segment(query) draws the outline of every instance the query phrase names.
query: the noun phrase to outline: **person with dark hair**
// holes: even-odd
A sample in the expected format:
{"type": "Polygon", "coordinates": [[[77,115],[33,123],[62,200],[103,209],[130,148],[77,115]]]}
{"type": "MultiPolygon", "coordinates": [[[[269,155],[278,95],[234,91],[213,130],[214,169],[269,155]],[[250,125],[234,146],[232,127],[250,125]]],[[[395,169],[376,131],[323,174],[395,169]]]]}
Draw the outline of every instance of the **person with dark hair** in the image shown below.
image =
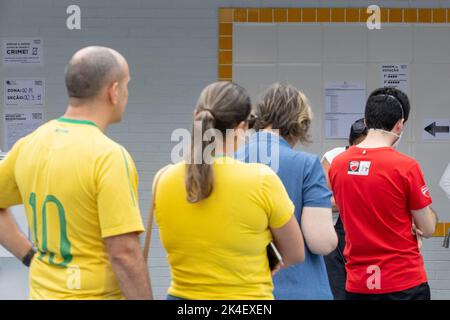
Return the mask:
{"type": "MultiPolygon", "coordinates": [[[[333,222],[338,238],[338,245],[336,249],[328,255],[324,257],[331,289],[333,294],[334,300],[345,300],[346,296],[345,291],[346,276],[345,263],[345,259],[343,254],[345,246],[345,233],[341,218],[339,216],[339,210],[336,205],[334,197],[332,195],[331,199],[333,215],[333,222]]],[[[354,122],[351,127],[348,141],[349,145],[346,147],[341,147],[335,148],[325,153],[322,159],[322,165],[327,181],[328,188],[331,188],[328,176],[330,166],[334,158],[347,150],[350,146],[358,144],[364,140],[367,135],[367,128],[364,122],[364,117],[354,122]]]]}
{"type": "Polygon", "coordinates": [[[431,237],[435,231],[437,216],[430,206],[432,202],[421,168],[417,161],[395,150],[402,136],[405,122],[408,118],[410,110],[409,100],[402,91],[392,88],[383,88],[374,91],[368,98],[365,111],[365,122],[368,129],[367,137],[360,143],[335,158],[329,170],[329,177],[336,203],[339,209],[346,234],[346,244],[344,252],[347,273],[346,292],[347,299],[361,299],[430,300],[430,292],[423,260],[420,250],[420,237],[431,237]]]}
{"type": "Polygon", "coordinates": [[[274,293],[276,299],[283,300],[332,300],[332,296],[323,257],[333,251],[337,244],[337,237],[333,227],[330,200],[331,194],[327,187],[324,174],[317,156],[293,149],[299,143],[306,144],[311,141],[309,132],[313,115],[307,97],[300,91],[292,85],[276,83],[272,85],[265,91],[261,100],[257,106],[254,128],[258,131],[249,137],[249,143],[238,150],[236,157],[249,163],[256,162],[267,164],[273,168],[279,176],[295,206],[295,219],[301,226],[305,241],[305,262],[281,270],[274,277],[275,288],[274,293]],[[267,153],[271,156],[266,158],[267,153]]]}
{"type": "Polygon", "coordinates": [[[132,159],[126,150],[104,134],[108,126],[121,120],[128,100],[128,84],[130,77],[128,65],[124,57],[113,49],[102,47],[87,47],[76,52],[66,67],[66,85],[69,98],[69,105],[64,116],[45,124],[29,135],[18,141],[0,165],[0,208],[6,208],[24,202],[32,240],[37,252],[33,259],[34,251],[30,251],[28,260],[32,259],[30,273],[30,295],[32,299],[152,299],[152,294],[147,266],[142,254],[138,234],[144,231],[138,203],[137,192],[138,175],[132,159]]]}
{"type": "Polygon", "coordinates": [[[277,175],[266,166],[259,164],[248,164],[235,160],[232,156],[248,125],[251,108],[250,99],[244,88],[230,82],[216,82],[206,87],[202,92],[195,108],[191,152],[187,160],[171,166],[161,171],[154,183],[155,196],[155,215],[162,242],[168,254],[172,281],[168,293],[168,300],[183,299],[273,299],[273,286],[268,256],[266,249],[272,239],[279,251],[286,266],[304,261],[303,237],[299,227],[293,215],[294,206],[277,175]],[[200,134],[199,142],[194,134],[200,134]],[[212,141],[206,138],[212,134],[212,141]]]}

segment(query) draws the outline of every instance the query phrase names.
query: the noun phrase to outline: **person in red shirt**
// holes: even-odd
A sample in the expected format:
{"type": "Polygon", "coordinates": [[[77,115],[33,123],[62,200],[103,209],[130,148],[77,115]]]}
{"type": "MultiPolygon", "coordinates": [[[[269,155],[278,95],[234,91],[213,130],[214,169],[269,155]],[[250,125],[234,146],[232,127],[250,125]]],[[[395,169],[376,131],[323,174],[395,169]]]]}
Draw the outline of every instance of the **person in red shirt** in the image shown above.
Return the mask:
{"type": "Polygon", "coordinates": [[[375,91],[369,96],[365,111],[365,122],[368,129],[368,135],[362,143],[352,147],[334,159],[329,171],[329,177],[332,189],[346,232],[346,244],[344,255],[347,261],[346,267],[347,275],[346,289],[347,299],[385,299],[430,300],[430,290],[419,245],[419,237],[431,237],[435,230],[438,215],[430,208],[432,201],[421,168],[417,161],[395,150],[404,131],[404,124],[408,119],[410,108],[408,97],[398,89],[390,88],[382,88],[375,91]]]}

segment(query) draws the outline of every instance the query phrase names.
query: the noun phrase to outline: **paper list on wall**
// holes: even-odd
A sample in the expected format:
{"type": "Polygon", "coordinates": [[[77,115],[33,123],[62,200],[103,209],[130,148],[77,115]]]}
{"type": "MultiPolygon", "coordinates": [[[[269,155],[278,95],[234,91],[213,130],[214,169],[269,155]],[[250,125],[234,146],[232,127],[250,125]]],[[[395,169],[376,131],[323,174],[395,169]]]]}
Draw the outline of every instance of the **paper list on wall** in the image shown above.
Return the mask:
{"type": "Polygon", "coordinates": [[[363,117],[365,104],[366,92],[365,85],[360,83],[351,83],[343,82],[341,83],[327,83],[325,87],[325,135],[327,139],[344,139],[348,138],[351,125],[357,120],[363,117]]]}
{"type": "Polygon", "coordinates": [[[40,126],[43,122],[43,113],[42,109],[37,111],[23,111],[17,112],[5,111],[3,120],[5,133],[4,131],[6,151],[10,150],[18,140],[32,132],[40,126]]]}

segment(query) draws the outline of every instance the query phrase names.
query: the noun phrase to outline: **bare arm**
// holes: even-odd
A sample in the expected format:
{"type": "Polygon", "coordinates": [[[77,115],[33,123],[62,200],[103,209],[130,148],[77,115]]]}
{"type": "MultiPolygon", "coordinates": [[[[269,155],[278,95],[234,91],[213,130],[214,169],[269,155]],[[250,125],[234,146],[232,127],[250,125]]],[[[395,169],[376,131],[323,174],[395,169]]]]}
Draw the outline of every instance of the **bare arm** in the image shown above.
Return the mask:
{"type": "Polygon", "coordinates": [[[423,238],[428,238],[432,236],[435,231],[436,226],[438,219],[436,212],[429,206],[428,206],[420,210],[412,210],[411,212],[413,216],[415,225],[421,231],[423,238]]]}
{"type": "Polygon", "coordinates": [[[450,199],[450,162],[440,181],[440,186],[442,189],[446,194],[449,199],[450,199]]]}
{"type": "Polygon", "coordinates": [[[304,237],[309,249],[314,253],[320,255],[327,255],[335,249],[338,243],[338,239],[333,224],[331,209],[314,207],[304,207],[301,219],[301,224],[304,237]]]}
{"type": "Polygon", "coordinates": [[[13,216],[8,209],[0,209],[0,244],[4,247],[20,260],[21,260],[25,257],[32,247],[31,242],[27,238],[20,230],[17,225],[13,216]]]}
{"type": "MultiPolygon", "coordinates": [[[[324,158],[322,162],[322,167],[326,178],[327,186],[331,191],[331,186],[329,178],[329,175],[330,163],[324,158]]],[[[339,210],[336,204],[334,196],[332,194],[331,198],[332,212],[339,212],[339,210]]]]}
{"type": "Polygon", "coordinates": [[[137,233],[129,233],[121,235],[107,238],[105,240],[106,246],[112,266],[112,268],[116,275],[123,294],[128,300],[149,300],[153,299],[153,296],[146,262],[144,260],[137,233]]]}
{"type": "Polygon", "coordinates": [[[285,225],[280,228],[270,228],[274,239],[274,242],[283,259],[284,266],[286,267],[290,265],[299,263],[303,262],[305,257],[303,236],[298,223],[294,215],[289,220],[285,225]]]}

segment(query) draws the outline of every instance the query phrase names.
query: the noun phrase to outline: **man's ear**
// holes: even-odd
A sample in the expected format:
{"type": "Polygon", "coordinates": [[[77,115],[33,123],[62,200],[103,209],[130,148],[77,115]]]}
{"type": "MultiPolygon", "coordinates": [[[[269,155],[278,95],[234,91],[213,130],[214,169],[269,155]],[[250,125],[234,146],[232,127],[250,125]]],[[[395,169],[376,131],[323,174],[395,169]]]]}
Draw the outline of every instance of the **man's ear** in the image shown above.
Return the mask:
{"type": "Polygon", "coordinates": [[[400,119],[396,124],[394,128],[395,128],[397,132],[402,132],[404,129],[404,119],[400,119]]]}
{"type": "Polygon", "coordinates": [[[111,104],[115,105],[118,103],[119,91],[119,84],[118,82],[114,82],[108,89],[108,96],[111,103],[111,104]]]}
{"type": "Polygon", "coordinates": [[[245,131],[248,130],[248,122],[246,121],[241,121],[235,128],[235,130],[241,130],[245,131]]]}

